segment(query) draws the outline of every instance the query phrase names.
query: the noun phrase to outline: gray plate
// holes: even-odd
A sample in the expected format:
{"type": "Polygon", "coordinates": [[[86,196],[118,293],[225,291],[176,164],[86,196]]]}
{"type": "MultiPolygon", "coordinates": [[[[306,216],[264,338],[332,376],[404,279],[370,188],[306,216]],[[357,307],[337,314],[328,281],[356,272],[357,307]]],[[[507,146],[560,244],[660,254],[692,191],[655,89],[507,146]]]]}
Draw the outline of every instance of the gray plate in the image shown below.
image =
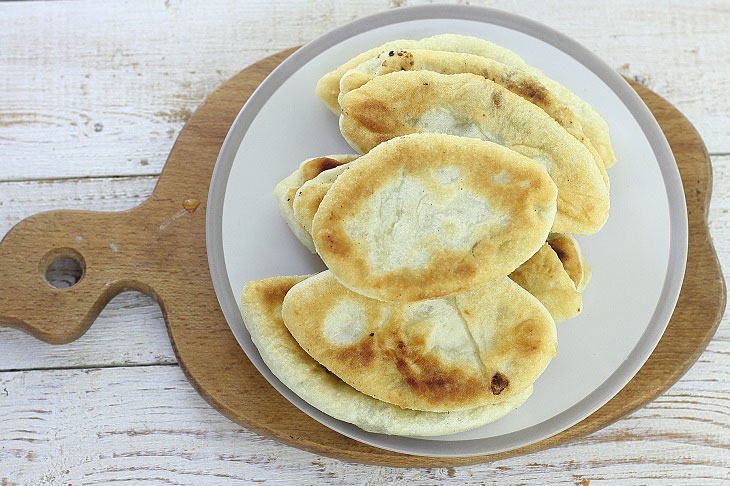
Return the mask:
{"type": "Polygon", "coordinates": [[[265,378],[284,396],[310,416],[342,434],[377,447],[410,454],[437,456],[468,456],[501,452],[537,442],[572,426],[602,406],[632,378],[653,351],[667,324],[677,300],[685,268],[687,251],[687,222],[684,195],[679,174],[667,141],[649,110],[626,82],[607,65],[576,42],[542,24],[500,11],[466,6],[444,5],[396,9],[360,19],[312,41],[283,62],[255,91],[234,122],[220,152],[210,186],[207,215],[207,245],[212,278],[222,310],[241,347],[265,378]],[[317,100],[313,90],[318,77],[362,51],[395,38],[418,38],[446,32],[474,35],[508,47],[591,103],[608,121],[618,162],[611,170],[612,213],[601,233],[578,239],[593,270],[593,278],[584,294],[584,314],[558,326],[558,355],[535,384],[534,394],[522,407],[493,423],[465,433],[425,439],[372,434],[333,418],[308,405],[271,374],[253,344],[238,311],[237,299],[246,281],[278,275],[307,274],[324,269],[320,261],[301,246],[281,220],[273,196],[273,186],[310,156],[352,152],[338,133],[336,118],[317,100]]]}

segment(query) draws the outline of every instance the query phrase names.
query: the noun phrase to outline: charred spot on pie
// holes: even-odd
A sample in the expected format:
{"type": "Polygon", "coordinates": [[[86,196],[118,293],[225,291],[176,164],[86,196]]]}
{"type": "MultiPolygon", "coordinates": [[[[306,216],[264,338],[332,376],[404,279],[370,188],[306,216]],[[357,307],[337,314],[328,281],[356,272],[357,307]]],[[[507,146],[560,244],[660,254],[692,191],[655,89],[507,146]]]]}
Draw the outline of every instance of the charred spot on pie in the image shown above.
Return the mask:
{"type": "Polygon", "coordinates": [[[509,386],[509,382],[507,378],[499,372],[496,372],[492,377],[490,389],[494,395],[499,395],[503,390],[509,386]]]}

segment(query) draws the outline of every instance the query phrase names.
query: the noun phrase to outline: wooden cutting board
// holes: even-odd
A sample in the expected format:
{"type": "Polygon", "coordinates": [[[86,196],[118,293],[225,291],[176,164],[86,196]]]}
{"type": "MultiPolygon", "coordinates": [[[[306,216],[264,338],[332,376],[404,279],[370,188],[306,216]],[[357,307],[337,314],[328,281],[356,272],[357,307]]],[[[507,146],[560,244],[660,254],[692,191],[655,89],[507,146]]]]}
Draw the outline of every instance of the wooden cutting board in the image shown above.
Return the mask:
{"type": "Polygon", "coordinates": [[[0,299],[0,324],[18,328],[50,343],[67,343],[83,335],[111,297],[125,290],[137,290],[150,295],[160,304],[179,363],[193,385],[216,409],[237,423],[290,445],[345,460],[383,465],[441,467],[485,462],[562,444],[598,430],[651,401],[679,379],[696,360],[715,331],[725,308],[725,289],[722,274],[708,233],[707,214],[711,188],[711,165],[704,144],[692,125],[670,104],[645,87],[631,83],[655,115],[668,139],[682,175],[689,215],[689,249],[687,269],[677,307],[665,333],[649,360],[626,387],[594,414],[564,432],[531,446],[495,455],[464,458],[415,457],[381,450],[339,435],[305,415],[276,392],[245,357],[222,315],[210,278],[205,243],[205,219],[208,188],[215,161],[228,129],[249,95],[274,67],[295,50],[291,49],[257,62],[226,82],[201,105],[179,135],[152,196],[138,207],[122,212],[52,211],[32,216],[17,224],[0,243],[0,267],[7,278],[0,299]],[[76,285],[65,289],[54,288],[44,280],[48,265],[61,257],[79,261],[84,273],[76,285]]]}

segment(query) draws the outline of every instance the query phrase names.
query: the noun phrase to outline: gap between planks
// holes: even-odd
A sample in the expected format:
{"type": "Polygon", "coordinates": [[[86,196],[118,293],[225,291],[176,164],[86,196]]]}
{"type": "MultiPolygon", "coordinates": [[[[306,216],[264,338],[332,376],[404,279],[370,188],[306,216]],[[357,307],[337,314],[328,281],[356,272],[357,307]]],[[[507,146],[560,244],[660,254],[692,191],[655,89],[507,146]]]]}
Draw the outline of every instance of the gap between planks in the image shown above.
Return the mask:
{"type": "Polygon", "coordinates": [[[35,367],[8,369],[0,369],[0,373],[10,373],[25,372],[46,371],[73,370],[91,370],[115,368],[135,368],[144,367],[167,366],[172,366],[179,367],[179,363],[170,363],[160,362],[158,363],[119,364],[92,364],[84,365],[64,366],[42,367],[35,367]]]}

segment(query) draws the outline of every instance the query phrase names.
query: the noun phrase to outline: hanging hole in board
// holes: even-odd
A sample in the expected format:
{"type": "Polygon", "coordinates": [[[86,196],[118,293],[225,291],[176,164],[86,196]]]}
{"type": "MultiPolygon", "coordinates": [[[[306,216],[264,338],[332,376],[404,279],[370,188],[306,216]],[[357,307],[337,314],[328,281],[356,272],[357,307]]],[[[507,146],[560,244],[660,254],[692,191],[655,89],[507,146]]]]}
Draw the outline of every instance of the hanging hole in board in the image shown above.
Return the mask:
{"type": "Polygon", "coordinates": [[[42,259],[40,270],[47,284],[57,289],[65,289],[73,287],[83,278],[85,270],[85,265],[83,257],[75,250],[67,248],[53,250],[42,259]]]}

